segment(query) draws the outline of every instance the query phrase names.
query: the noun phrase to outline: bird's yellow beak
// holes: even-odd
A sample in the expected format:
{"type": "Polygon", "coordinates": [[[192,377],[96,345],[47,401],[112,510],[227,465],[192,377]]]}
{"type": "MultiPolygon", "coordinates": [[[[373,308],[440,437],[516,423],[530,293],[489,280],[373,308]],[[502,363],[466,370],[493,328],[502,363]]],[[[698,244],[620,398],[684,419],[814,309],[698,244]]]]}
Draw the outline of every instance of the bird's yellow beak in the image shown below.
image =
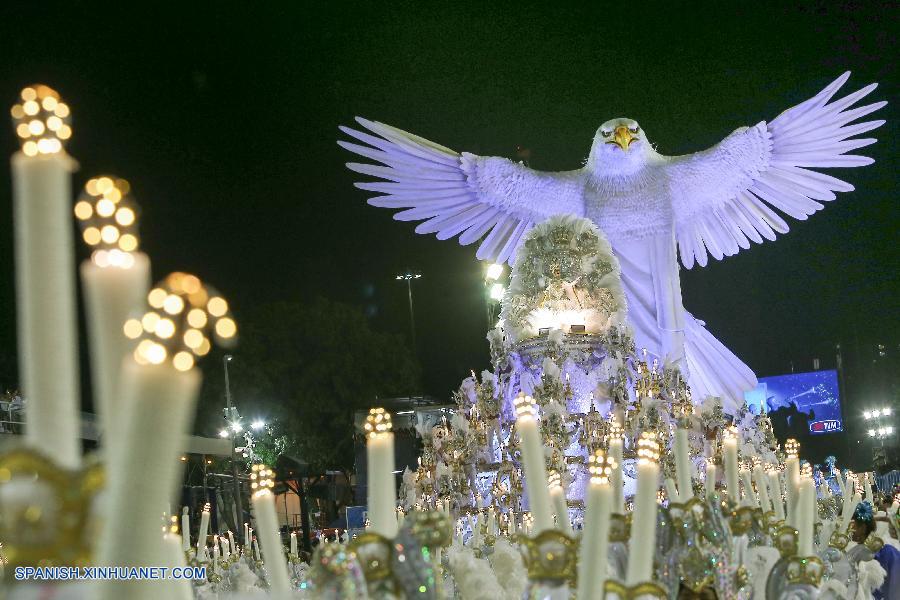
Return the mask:
{"type": "Polygon", "coordinates": [[[618,126],[614,132],[614,139],[607,143],[612,143],[616,144],[625,151],[627,151],[632,141],[636,139],[626,126],[618,126]]]}

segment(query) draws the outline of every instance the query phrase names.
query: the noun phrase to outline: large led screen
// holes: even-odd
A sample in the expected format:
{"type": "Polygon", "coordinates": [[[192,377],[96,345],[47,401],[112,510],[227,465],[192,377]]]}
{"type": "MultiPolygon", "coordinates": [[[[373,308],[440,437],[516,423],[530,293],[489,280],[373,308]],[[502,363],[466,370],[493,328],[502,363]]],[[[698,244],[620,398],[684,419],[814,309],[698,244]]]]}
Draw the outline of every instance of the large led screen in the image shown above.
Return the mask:
{"type": "Polygon", "coordinates": [[[842,431],[842,420],[837,372],[833,369],[812,372],[791,374],[759,378],[759,386],[745,394],[746,402],[755,414],[762,409],[770,413],[778,412],[785,417],[792,427],[806,423],[811,434],[821,434],[842,431]]]}

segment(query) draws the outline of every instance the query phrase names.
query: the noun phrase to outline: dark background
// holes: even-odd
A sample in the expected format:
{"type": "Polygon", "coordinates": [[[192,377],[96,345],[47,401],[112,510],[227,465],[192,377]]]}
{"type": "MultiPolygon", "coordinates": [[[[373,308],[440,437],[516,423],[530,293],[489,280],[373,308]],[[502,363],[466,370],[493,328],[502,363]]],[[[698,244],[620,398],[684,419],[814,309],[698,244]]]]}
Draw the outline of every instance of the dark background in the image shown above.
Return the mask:
{"type": "MultiPolygon", "coordinates": [[[[423,393],[444,397],[470,369],[487,367],[482,272],[472,248],[413,234],[411,225],[393,222],[389,211],[368,207],[343,164],[352,157],[335,145],[339,126],[360,115],[390,123],[459,150],[514,157],[518,146],[531,150],[531,167],[550,170],[578,168],[600,123],[615,116],[635,117],[664,154],[691,153],[716,143],[736,127],[768,119],[812,95],[845,70],[854,71],[845,93],[876,80],[882,83],[872,99],[896,99],[897,2],[738,3],[726,9],[699,2],[565,5],[479,2],[475,4],[411,2],[359,4],[331,2],[191,3],[137,7],[128,4],[17,2],[0,7],[0,95],[11,103],[25,83],[44,82],[57,89],[72,107],[74,134],[69,150],[81,164],[75,189],[92,175],[109,172],[129,178],[142,208],[142,246],[151,255],[156,279],[173,269],[195,272],[232,299],[237,319],[256,302],[325,296],[363,306],[377,330],[408,332],[406,288],[392,276],[410,264],[424,273],[414,288],[423,393]]],[[[781,239],[683,274],[685,305],[760,375],[810,369],[813,356],[832,366],[835,343],[842,343],[853,390],[844,409],[851,423],[868,404],[891,401],[890,380],[898,352],[897,111],[892,104],[871,118],[888,118],[874,147],[863,149],[877,164],[836,174],[858,187],[781,239]]],[[[4,167],[0,181],[0,388],[16,387],[10,176],[4,167]]],[[[11,127],[0,140],[10,155],[17,147],[11,127]]]]}

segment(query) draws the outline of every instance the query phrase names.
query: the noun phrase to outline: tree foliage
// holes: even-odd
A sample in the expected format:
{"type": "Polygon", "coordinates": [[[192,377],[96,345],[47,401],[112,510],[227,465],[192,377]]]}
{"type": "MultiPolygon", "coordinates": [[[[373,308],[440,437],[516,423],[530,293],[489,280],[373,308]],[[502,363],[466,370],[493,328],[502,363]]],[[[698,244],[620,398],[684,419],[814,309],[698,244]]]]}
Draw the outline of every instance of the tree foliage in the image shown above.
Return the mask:
{"type": "MultiPolygon", "coordinates": [[[[419,369],[400,336],[373,331],[361,311],[352,306],[319,298],[308,302],[283,302],[261,305],[242,319],[239,345],[229,366],[232,394],[236,405],[247,421],[260,416],[277,423],[277,435],[286,437],[286,453],[308,462],[313,469],[353,471],[353,413],[376,405],[377,398],[409,395],[417,389],[419,369]]],[[[206,397],[219,396],[220,386],[211,383],[206,397]]]]}

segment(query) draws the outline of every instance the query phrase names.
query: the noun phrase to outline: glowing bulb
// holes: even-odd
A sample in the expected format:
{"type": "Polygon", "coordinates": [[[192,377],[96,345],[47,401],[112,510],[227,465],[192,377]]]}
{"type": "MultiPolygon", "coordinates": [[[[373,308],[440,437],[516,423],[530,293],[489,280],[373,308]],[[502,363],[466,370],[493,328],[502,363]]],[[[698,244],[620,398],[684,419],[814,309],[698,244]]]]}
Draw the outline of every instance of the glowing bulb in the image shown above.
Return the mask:
{"type": "Polygon", "coordinates": [[[170,319],[166,318],[162,318],[157,321],[155,329],[155,334],[159,337],[165,339],[171,338],[175,332],[175,323],[170,319]]]}
{"type": "Polygon", "coordinates": [[[76,217],[80,220],[86,220],[90,218],[93,214],[93,208],[90,202],[84,201],[79,201],[74,208],[74,213],[76,217]]]}
{"type": "Polygon", "coordinates": [[[180,371],[188,371],[194,366],[194,360],[192,354],[188,352],[182,351],[175,354],[173,358],[173,366],[180,371]]]}
{"type": "Polygon", "coordinates": [[[199,330],[195,329],[188,329],[184,335],[184,343],[188,348],[195,349],[199,347],[205,339],[203,335],[199,330]]]}
{"type": "Polygon", "coordinates": [[[119,236],[119,232],[118,228],[112,225],[105,225],[101,230],[101,239],[104,243],[109,244],[113,244],[118,240],[119,236]]]}
{"type": "Polygon", "coordinates": [[[128,226],[134,223],[135,218],[135,214],[133,210],[129,208],[119,208],[115,213],[115,218],[116,222],[123,226],[128,226]]]}
{"type": "Polygon", "coordinates": [[[184,302],[180,296],[173,294],[169,294],[163,302],[163,308],[168,314],[175,315],[182,311],[184,307],[184,302]]]}
{"type": "Polygon", "coordinates": [[[251,424],[251,428],[254,430],[260,430],[265,427],[265,422],[260,420],[256,420],[251,424]]]}
{"type": "Polygon", "coordinates": [[[151,343],[145,354],[147,360],[152,364],[160,364],[165,361],[167,354],[165,347],[160,344],[155,344],[151,343]]]}
{"type": "Polygon", "coordinates": [[[167,296],[166,291],[160,288],[154,288],[148,295],[148,303],[154,308],[162,308],[164,303],[167,296]]]}
{"type": "Polygon", "coordinates": [[[187,320],[190,326],[199,329],[204,327],[207,323],[207,314],[204,310],[195,308],[190,310],[187,316],[187,320]]]}
{"type": "Polygon", "coordinates": [[[83,231],[82,235],[84,240],[88,245],[93,246],[99,244],[102,238],[100,230],[95,227],[88,227],[83,231]]]}
{"type": "Polygon", "coordinates": [[[219,436],[222,438],[226,438],[230,435],[227,429],[222,429],[221,431],[220,429],[219,436]]]}
{"type": "Polygon", "coordinates": [[[132,252],[136,250],[138,245],[137,239],[134,235],[130,234],[125,234],[120,237],[118,244],[121,250],[127,252],[132,252]]]}
{"type": "Polygon", "coordinates": [[[222,297],[213,297],[208,302],[207,309],[210,314],[216,317],[222,317],[228,310],[228,304],[222,297]]]}
{"type": "Polygon", "coordinates": [[[236,332],[236,326],[233,320],[228,318],[221,318],[216,323],[215,328],[216,334],[223,338],[230,338],[234,336],[236,332]]]}
{"type": "Polygon", "coordinates": [[[137,339],[143,332],[143,326],[140,320],[134,319],[129,319],[124,325],[123,329],[126,336],[130,339],[137,339]]]}
{"type": "Polygon", "coordinates": [[[105,198],[103,198],[97,203],[96,207],[98,215],[104,217],[109,217],[113,215],[115,211],[115,204],[111,201],[105,198]]]}
{"type": "Polygon", "coordinates": [[[499,301],[503,299],[505,292],[505,288],[502,284],[496,283],[490,289],[490,297],[492,300],[499,301]]]}

